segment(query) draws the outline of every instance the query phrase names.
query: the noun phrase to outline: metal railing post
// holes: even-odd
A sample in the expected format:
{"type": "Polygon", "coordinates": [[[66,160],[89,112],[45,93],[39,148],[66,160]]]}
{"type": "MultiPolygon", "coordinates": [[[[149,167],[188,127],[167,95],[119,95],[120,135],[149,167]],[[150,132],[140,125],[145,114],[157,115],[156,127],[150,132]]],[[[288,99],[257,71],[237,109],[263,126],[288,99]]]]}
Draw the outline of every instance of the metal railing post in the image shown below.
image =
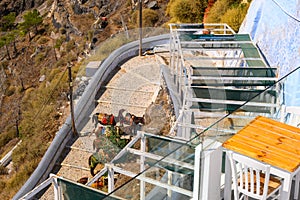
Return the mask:
{"type": "MultiPolygon", "coordinates": [[[[141,178],[140,183],[140,199],[143,200],[145,199],[145,183],[141,178]]],[[[146,151],[146,143],[145,145],[146,139],[144,134],[142,134],[141,137],[141,151],[144,152],[146,151]]],[[[145,160],[145,156],[143,155],[141,155],[140,158],[141,159],[140,162],[140,171],[143,172],[145,170],[145,166],[144,164],[145,160]]],[[[144,176],[144,173],[141,174],[141,176],[144,176]]]]}

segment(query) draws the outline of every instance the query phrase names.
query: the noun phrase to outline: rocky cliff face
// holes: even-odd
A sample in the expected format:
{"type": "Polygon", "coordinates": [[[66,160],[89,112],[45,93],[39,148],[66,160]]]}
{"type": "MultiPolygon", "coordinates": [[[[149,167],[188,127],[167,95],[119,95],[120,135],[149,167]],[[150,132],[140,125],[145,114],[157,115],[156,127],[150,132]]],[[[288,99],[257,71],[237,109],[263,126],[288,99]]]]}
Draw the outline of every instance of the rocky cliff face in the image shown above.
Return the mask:
{"type": "Polygon", "coordinates": [[[45,2],[42,0],[1,0],[0,3],[0,18],[10,13],[10,12],[14,12],[18,14],[22,13],[23,11],[28,10],[32,8],[37,7],[43,4],[45,2]]]}

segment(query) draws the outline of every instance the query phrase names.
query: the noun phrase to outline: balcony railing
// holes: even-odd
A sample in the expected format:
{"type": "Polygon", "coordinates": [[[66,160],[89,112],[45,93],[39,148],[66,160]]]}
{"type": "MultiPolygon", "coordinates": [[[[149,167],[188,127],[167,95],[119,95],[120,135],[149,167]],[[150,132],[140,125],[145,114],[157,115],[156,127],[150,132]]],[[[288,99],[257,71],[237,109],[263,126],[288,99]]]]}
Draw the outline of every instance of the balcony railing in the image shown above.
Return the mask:
{"type": "MultiPolygon", "coordinates": [[[[222,24],[219,28],[209,28],[212,37],[206,38],[207,34],[194,35],[193,37],[182,37],[184,31],[194,33],[208,28],[208,24],[192,25],[179,25],[173,24],[169,26],[171,31],[170,46],[170,71],[171,81],[169,85],[174,85],[174,93],[179,100],[176,122],[169,133],[177,137],[164,137],[141,132],[110,162],[91,180],[86,185],[90,185],[107,173],[108,188],[105,194],[105,198],[130,199],[162,199],[166,197],[173,199],[223,199],[225,170],[224,165],[225,161],[221,146],[223,142],[232,136],[258,115],[264,116],[293,125],[299,125],[297,118],[300,112],[297,102],[291,100],[291,95],[289,86],[293,79],[297,78],[300,66],[279,80],[276,75],[276,67],[267,66],[252,42],[246,35],[239,36],[226,25],[222,24]],[[114,179],[115,174],[119,174],[119,180],[114,179]],[[195,62],[192,58],[197,58],[195,62]]],[[[57,195],[67,195],[70,190],[59,189],[57,195]]],[[[294,91],[298,91],[300,86],[293,86],[294,91]]]]}

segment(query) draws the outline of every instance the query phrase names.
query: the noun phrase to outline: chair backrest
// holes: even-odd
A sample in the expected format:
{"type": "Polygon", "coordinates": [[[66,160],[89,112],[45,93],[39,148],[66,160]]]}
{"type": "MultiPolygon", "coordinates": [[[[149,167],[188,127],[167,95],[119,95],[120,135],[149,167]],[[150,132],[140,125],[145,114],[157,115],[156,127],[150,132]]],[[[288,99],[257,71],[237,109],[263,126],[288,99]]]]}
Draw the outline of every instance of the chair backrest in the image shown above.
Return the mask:
{"type": "Polygon", "coordinates": [[[281,112],[281,117],[280,121],[293,126],[299,127],[300,125],[300,107],[298,106],[286,106],[282,105],[281,112]]]}
{"type": "Polygon", "coordinates": [[[247,196],[257,199],[265,200],[267,198],[269,181],[270,177],[270,166],[253,159],[231,151],[227,152],[230,161],[232,172],[233,178],[234,192],[235,200],[239,200],[238,199],[239,192],[247,196]],[[262,185],[263,183],[263,190],[261,191],[262,185]]]}

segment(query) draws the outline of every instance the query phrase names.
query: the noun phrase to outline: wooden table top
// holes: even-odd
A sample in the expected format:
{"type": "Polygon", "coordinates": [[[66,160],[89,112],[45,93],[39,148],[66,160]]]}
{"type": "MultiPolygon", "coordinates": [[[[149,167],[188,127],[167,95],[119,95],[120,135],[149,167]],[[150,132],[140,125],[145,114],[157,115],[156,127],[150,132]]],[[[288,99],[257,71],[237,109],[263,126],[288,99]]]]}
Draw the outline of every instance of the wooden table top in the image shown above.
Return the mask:
{"type": "Polygon", "coordinates": [[[271,165],[288,171],[293,172],[300,166],[300,129],[296,127],[285,124],[262,116],[258,116],[252,121],[232,137],[223,143],[222,147],[236,152],[261,161],[271,165]]]}

